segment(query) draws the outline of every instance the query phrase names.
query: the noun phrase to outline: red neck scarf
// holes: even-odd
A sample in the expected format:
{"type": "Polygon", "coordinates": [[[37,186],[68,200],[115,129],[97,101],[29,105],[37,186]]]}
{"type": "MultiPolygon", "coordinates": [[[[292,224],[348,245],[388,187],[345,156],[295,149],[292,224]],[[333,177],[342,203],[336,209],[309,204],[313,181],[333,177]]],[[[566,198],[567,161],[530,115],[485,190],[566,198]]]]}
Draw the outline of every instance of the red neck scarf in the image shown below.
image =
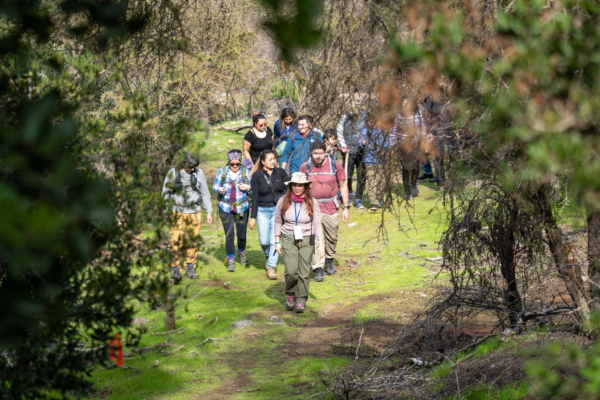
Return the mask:
{"type": "Polygon", "coordinates": [[[296,196],[292,191],[291,196],[291,198],[293,202],[300,203],[304,200],[305,196],[305,195],[300,196],[296,196]]]}

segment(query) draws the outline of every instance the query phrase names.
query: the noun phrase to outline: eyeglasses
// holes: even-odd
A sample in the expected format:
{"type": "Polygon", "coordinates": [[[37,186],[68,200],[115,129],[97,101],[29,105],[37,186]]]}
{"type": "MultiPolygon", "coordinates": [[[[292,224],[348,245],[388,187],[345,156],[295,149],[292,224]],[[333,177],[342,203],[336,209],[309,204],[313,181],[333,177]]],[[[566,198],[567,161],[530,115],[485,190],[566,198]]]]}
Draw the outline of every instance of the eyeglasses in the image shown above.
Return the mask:
{"type": "Polygon", "coordinates": [[[229,166],[233,167],[237,167],[241,166],[241,163],[230,163],[229,166]]]}

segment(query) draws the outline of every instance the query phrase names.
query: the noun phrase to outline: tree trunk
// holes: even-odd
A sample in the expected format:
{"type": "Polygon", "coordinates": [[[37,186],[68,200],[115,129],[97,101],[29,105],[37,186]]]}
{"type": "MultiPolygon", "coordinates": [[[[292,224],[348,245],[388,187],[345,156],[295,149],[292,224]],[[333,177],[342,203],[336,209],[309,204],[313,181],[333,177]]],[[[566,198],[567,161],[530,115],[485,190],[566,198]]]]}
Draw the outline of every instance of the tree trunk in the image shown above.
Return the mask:
{"type": "Polygon", "coordinates": [[[574,315],[580,322],[584,322],[588,320],[590,313],[590,299],[589,294],[585,288],[582,274],[581,265],[577,263],[569,263],[567,247],[552,211],[551,205],[548,194],[551,190],[546,184],[536,192],[534,197],[547,234],[548,242],[557,270],[562,280],[563,280],[576,308],[574,315]]]}
{"type": "Polygon", "coordinates": [[[600,298],[600,247],[600,211],[594,210],[588,210],[588,253],[588,275],[590,282],[589,288],[590,294],[590,298],[593,300],[592,307],[594,309],[598,308],[598,302],[600,298]]]}

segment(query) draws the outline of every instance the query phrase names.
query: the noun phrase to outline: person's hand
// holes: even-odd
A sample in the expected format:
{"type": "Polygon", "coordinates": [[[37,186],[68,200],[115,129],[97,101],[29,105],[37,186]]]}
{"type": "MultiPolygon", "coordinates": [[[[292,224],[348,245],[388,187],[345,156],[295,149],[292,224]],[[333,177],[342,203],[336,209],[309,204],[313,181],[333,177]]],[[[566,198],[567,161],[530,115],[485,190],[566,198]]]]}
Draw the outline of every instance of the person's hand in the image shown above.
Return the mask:
{"type": "Polygon", "coordinates": [[[212,215],[208,215],[207,218],[207,224],[210,225],[212,224],[213,220],[213,219],[212,215]]]}
{"type": "Polygon", "coordinates": [[[275,244],[275,248],[276,252],[280,255],[282,255],[282,246],[280,242],[279,244],[275,244]]]}
{"type": "Polygon", "coordinates": [[[342,222],[345,223],[349,220],[349,209],[344,209],[343,211],[342,218],[342,222]]]}
{"type": "Polygon", "coordinates": [[[366,139],[362,139],[362,144],[363,146],[366,145],[367,142],[366,139]]]}
{"type": "Polygon", "coordinates": [[[247,184],[243,184],[238,186],[242,191],[247,191],[251,189],[251,186],[247,184]]]}
{"type": "Polygon", "coordinates": [[[227,189],[223,187],[220,189],[219,188],[219,193],[221,194],[225,194],[227,193],[227,189]]]}
{"type": "Polygon", "coordinates": [[[349,150],[347,146],[343,146],[341,149],[342,154],[343,153],[347,153],[349,150]]]}
{"type": "Polygon", "coordinates": [[[251,231],[255,227],[256,223],[256,219],[254,218],[250,218],[252,219],[249,219],[248,225],[251,231]]]}

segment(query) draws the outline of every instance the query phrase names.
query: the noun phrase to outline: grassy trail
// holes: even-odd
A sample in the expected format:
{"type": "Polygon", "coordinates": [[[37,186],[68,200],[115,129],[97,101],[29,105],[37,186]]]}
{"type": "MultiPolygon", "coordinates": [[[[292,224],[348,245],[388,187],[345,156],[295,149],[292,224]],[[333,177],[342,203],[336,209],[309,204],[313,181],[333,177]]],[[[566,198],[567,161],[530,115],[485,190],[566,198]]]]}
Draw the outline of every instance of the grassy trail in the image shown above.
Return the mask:
{"type": "MultiPolygon", "coordinates": [[[[428,298],[428,286],[438,265],[424,259],[439,256],[437,241],[443,229],[444,219],[442,212],[435,207],[440,193],[429,183],[420,186],[421,195],[411,203],[411,208],[401,210],[400,221],[390,214],[385,216],[386,243],[378,234],[382,221],[382,213],[352,209],[349,224],[340,224],[337,261],[338,275],[326,277],[324,283],[310,283],[310,297],[305,315],[285,311],[284,268],[280,259],[277,282],[266,280],[264,256],[260,248],[256,229],[248,234],[249,267],[242,267],[238,261],[236,273],[226,273],[223,233],[218,215],[212,226],[204,225],[201,231],[206,243],[197,266],[198,280],[184,279],[176,289],[178,296],[176,306],[177,328],[184,327],[184,333],[158,336],[144,335],[140,347],[147,347],[169,340],[173,345],[169,350],[186,346],[172,355],[145,354],[133,356],[124,363],[135,369],[98,370],[93,375],[97,397],[115,399],[187,399],[304,398],[324,390],[321,379],[328,380],[332,372],[338,371],[353,359],[362,322],[365,330],[360,355],[376,357],[395,337],[402,322],[428,298]],[[252,320],[257,326],[233,331],[230,324],[246,319],[252,320]],[[274,315],[283,319],[287,325],[267,324],[267,318],[274,315]],[[206,342],[202,348],[196,346],[209,338],[224,339],[206,342]]],[[[204,149],[198,152],[206,155],[201,165],[211,186],[218,168],[225,163],[227,146],[240,149],[243,135],[224,131],[211,131],[204,149]]],[[[165,332],[165,310],[150,310],[147,305],[139,305],[138,316],[150,319],[151,332],[165,332]]]]}

